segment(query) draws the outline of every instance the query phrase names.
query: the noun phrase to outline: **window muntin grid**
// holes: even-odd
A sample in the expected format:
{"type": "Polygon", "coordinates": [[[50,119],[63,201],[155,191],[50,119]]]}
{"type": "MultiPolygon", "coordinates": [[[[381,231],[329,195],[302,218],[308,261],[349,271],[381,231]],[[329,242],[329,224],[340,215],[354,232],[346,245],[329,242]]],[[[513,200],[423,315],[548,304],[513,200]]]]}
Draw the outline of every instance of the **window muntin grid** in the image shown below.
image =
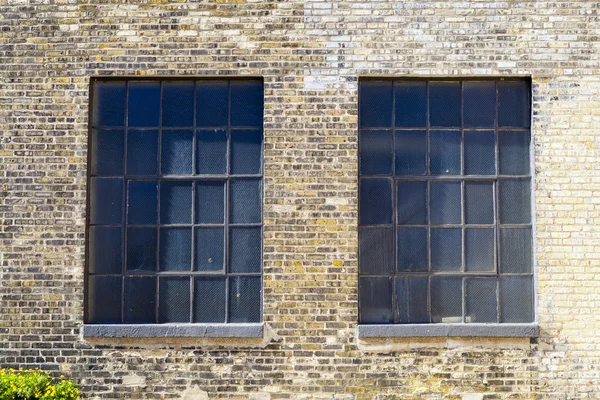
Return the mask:
{"type": "Polygon", "coordinates": [[[527,80],[387,80],[365,79],[360,81],[359,92],[359,312],[361,323],[533,322],[533,292],[530,149],[530,86],[527,80]]]}

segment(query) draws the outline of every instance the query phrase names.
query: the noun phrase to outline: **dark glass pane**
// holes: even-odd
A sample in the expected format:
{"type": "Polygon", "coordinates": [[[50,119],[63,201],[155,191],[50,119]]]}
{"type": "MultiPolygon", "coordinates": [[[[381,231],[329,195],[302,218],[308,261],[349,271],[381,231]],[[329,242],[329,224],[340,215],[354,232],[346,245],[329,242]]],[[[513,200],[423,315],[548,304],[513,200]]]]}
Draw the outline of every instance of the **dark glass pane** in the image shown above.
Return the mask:
{"type": "Polygon", "coordinates": [[[437,131],[433,129],[430,133],[430,171],[431,175],[460,175],[461,167],[461,161],[460,157],[461,147],[461,136],[460,131],[450,130],[437,131]]]}
{"type": "Polygon", "coordinates": [[[510,228],[510,229],[500,229],[500,269],[501,273],[532,273],[532,236],[530,228],[510,228]]]}
{"type": "Polygon", "coordinates": [[[129,271],[134,270],[156,271],[157,236],[157,228],[127,228],[127,265],[126,269],[129,271]]]}
{"type": "Polygon", "coordinates": [[[261,291],[262,277],[229,277],[229,322],[240,323],[260,322],[261,318],[261,291]]]}
{"type": "Polygon", "coordinates": [[[261,130],[233,130],[231,133],[231,174],[260,174],[262,165],[262,143],[263,135],[261,130]]]}
{"type": "Polygon", "coordinates": [[[92,175],[99,175],[110,176],[123,174],[124,140],[124,132],[121,130],[108,130],[104,131],[98,130],[94,130],[92,147],[91,170],[92,175]]]}
{"type": "Polygon", "coordinates": [[[224,235],[223,228],[197,228],[195,232],[195,262],[194,271],[222,271],[224,268],[224,235]]]}
{"type": "Polygon", "coordinates": [[[384,131],[382,130],[361,130],[359,134],[360,164],[360,173],[363,175],[391,175],[393,166],[393,134],[391,130],[384,131]]]}
{"type": "Polygon", "coordinates": [[[359,307],[360,323],[367,324],[375,324],[380,323],[384,324],[393,322],[393,310],[392,312],[393,302],[392,295],[393,291],[392,284],[393,284],[392,277],[359,277],[359,307]]]}
{"type": "Polygon", "coordinates": [[[430,289],[431,297],[431,312],[432,322],[437,323],[457,323],[462,322],[462,277],[431,277],[430,289]]]}
{"type": "Polygon", "coordinates": [[[227,171],[227,131],[223,130],[210,130],[202,131],[197,131],[196,162],[196,174],[225,174],[227,171]]]}
{"type": "Polygon", "coordinates": [[[395,131],[395,175],[424,175],[426,172],[426,165],[427,143],[426,131],[422,130],[414,130],[409,131],[395,131]]]}
{"type": "Polygon", "coordinates": [[[533,285],[531,276],[505,276],[500,278],[500,289],[501,311],[502,322],[523,323],[528,322],[532,322],[534,318],[533,313],[533,285]]]}
{"type": "Polygon", "coordinates": [[[188,81],[165,81],[163,85],[162,116],[162,126],[187,127],[193,126],[194,122],[194,82],[188,81]]]}
{"type": "Polygon", "coordinates": [[[192,228],[161,228],[160,231],[159,270],[164,271],[191,271],[191,258],[192,236],[192,228]]]}
{"type": "Polygon", "coordinates": [[[196,125],[204,127],[224,127],[228,125],[229,99],[229,86],[227,81],[196,81],[197,102],[196,107],[196,125]]]}
{"type": "Polygon", "coordinates": [[[494,206],[493,182],[465,182],[465,214],[466,224],[494,224],[494,206]]]}
{"type": "Polygon", "coordinates": [[[393,102],[392,81],[372,81],[369,80],[360,82],[359,93],[359,121],[361,127],[392,127],[392,109],[393,102]]]}
{"type": "Polygon", "coordinates": [[[395,82],[394,86],[395,92],[395,127],[426,127],[427,97],[427,93],[426,82],[408,81],[404,82],[395,82]]]}
{"type": "Polygon", "coordinates": [[[461,182],[438,182],[430,182],[430,220],[431,224],[461,224],[461,182]]]}
{"type": "Polygon", "coordinates": [[[530,105],[529,86],[527,82],[523,81],[500,81],[498,84],[498,125],[504,127],[504,126],[517,127],[530,127],[530,105]]]}
{"type": "Polygon", "coordinates": [[[431,228],[430,236],[431,244],[431,269],[434,271],[460,271],[462,266],[462,230],[459,228],[431,228]]]}
{"type": "Polygon", "coordinates": [[[90,195],[90,224],[122,224],[123,188],[123,178],[91,178],[90,195]]]}
{"type": "Polygon", "coordinates": [[[191,224],[192,205],[192,182],[176,181],[163,181],[160,185],[160,224],[191,224]]]}
{"type": "Polygon", "coordinates": [[[494,244],[495,240],[494,235],[495,233],[493,228],[487,229],[475,228],[473,229],[466,229],[465,236],[466,271],[472,272],[475,271],[495,271],[494,257],[495,253],[494,244]]]}
{"type": "Polygon", "coordinates": [[[464,125],[467,127],[495,127],[496,101],[496,93],[495,82],[491,81],[482,81],[480,82],[464,82],[463,86],[464,96],[464,125]]]}
{"type": "Polygon", "coordinates": [[[396,278],[395,282],[396,286],[395,294],[396,310],[396,323],[430,323],[430,317],[428,307],[428,278],[423,276],[416,276],[414,277],[408,277],[396,278]]]}
{"type": "Polygon", "coordinates": [[[423,225],[427,223],[426,197],[427,185],[426,181],[399,181],[398,184],[397,200],[398,204],[397,213],[398,224],[403,225],[423,225]]]}
{"type": "Polygon", "coordinates": [[[226,279],[218,277],[201,277],[194,280],[194,322],[199,323],[213,322],[220,323],[225,322],[226,302],[226,279]]]}
{"type": "Polygon", "coordinates": [[[160,82],[140,81],[129,81],[128,114],[128,127],[159,127],[160,97],[160,82]]]}
{"type": "Polygon", "coordinates": [[[161,173],[167,175],[188,175],[192,174],[193,168],[193,132],[185,130],[164,130],[162,134],[161,167],[161,173]]]}
{"type": "Polygon", "coordinates": [[[457,127],[461,125],[461,91],[460,82],[429,82],[429,106],[430,126],[457,127]]]}
{"type": "Polygon", "coordinates": [[[253,272],[260,273],[261,269],[262,241],[262,233],[260,227],[253,228],[230,228],[230,263],[229,272],[236,273],[249,273],[253,272]]]}
{"type": "Polygon", "coordinates": [[[398,271],[427,271],[428,267],[427,232],[426,228],[401,228],[397,230],[397,258],[398,256],[397,265],[398,271]]]}
{"type": "Polygon", "coordinates": [[[159,323],[186,322],[190,322],[190,277],[166,277],[160,279],[159,308],[159,323]]]}
{"type": "Polygon", "coordinates": [[[262,127],[263,121],[263,83],[260,81],[234,81],[230,82],[231,90],[231,126],[243,126],[262,127]]]}
{"type": "Polygon", "coordinates": [[[124,317],[124,323],[156,323],[156,277],[125,277],[124,317]]]}
{"type": "Polygon", "coordinates": [[[499,200],[500,224],[510,224],[531,223],[531,191],[529,179],[504,179],[499,181],[499,200]]]}
{"type": "Polygon", "coordinates": [[[127,134],[127,174],[134,175],[156,175],[158,170],[158,131],[154,130],[143,131],[135,130],[129,130],[127,134]]]}
{"type": "Polygon", "coordinates": [[[230,183],[230,211],[231,223],[261,223],[261,200],[262,196],[260,180],[232,180],[230,183]]]}
{"type": "Polygon", "coordinates": [[[138,225],[145,224],[156,224],[158,219],[158,181],[130,181],[128,185],[128,198],[127,202],[128,212],[128,224],[138,225]]]}
{"type": "Polygon", "coordinates": [[[476,278],[466,280],[466,323],[498,322],[497,315],[497,278],[476,278]]]}
{"type": "Polygon", "coordinates": [[[88,277],[88,314],[87,318],[89,323],[121,323],[122,278],[119,276],[95,276],[93,275],[88,277]]]}
{"type": "Polygon", "coordinates": [[[223,223],[224,219],[224,182],[220,181],[204,181],[206,182],[196,181],[196,211],[195,213],[196,223],[206,224],[211,223],[223,223]]]}
{"type": "Polygon", "coordinates": [[[122,227],[103,227],[91,226],[89,233],[89,274],[120,274],[122,270],[122,227]]]}
{"type": "Polygon", "coordinates": [[[393,220],[392,216],[393,212],[392,201],[392,179],[381,179],[361,179],[359,187],[359,200],[360,208],[359,213],[360,225],[392,224],[393,220]]]}
{"type": "Polygon", "coordinates": [[[361,273],[370,274],[392,274],[394,271],[394,237],[392,228],[385,227],[383,228],[359,228],[359,269],[361,273]]]}
{"type": "Polygon", "coordinates": [[[496,175],[495,158],[495,135],[494,131],[464,131],[464,175],[496,175]]]}
{"type": "Polygon", "coordinates": [[[507,175],[527,175],[530,171],[530,153],[529,149],[530,137],[530,131],[499,131],[498,143],[499,147],[499,166],[500,174],[507,175]]]}
{"type": "Polygon", "coordinates": [[[126,88],[126,83],[122,81],[121,82],[109,81],[103,82],[97,81],[94,86],[93,116],[94,126],[101,126],[105,127],[114,126],[125,126],[125,110],[126,88]]]}

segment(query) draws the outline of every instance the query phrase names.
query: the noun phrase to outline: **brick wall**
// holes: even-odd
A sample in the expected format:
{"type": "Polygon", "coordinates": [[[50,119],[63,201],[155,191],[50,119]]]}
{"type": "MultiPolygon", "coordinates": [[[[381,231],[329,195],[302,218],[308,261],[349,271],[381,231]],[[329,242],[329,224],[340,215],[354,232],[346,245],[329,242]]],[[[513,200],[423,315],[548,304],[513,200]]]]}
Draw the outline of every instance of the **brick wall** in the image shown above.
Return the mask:
{"type": "Polygon", "coordinates": [[[588,1],[243,1],[150,1],[0,0],[0,366],[38,366],[71,376],[82,385],[87,398],[286,399],[567,399],[600,398],[600,232],[600,153],[600,3],[588,1]],[[265,78],[264,318],[268,332],[265,340],[221,340],[217,339],[89,340],[82,338],[87,129],[90,75],[251,75],[265,78]],[[534,113],[537,305],[541,333],[539,339],[434,339],[358,340],[357,335],[357,77],[366,76],[532,76],[534,113]]]}

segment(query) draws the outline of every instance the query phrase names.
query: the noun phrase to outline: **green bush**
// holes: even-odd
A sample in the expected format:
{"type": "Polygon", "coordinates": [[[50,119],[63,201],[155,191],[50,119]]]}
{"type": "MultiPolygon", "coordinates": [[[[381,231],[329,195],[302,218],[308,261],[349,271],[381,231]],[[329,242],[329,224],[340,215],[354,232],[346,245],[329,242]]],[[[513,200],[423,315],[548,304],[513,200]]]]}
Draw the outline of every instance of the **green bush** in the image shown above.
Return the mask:
{"type": "Polygon", "coordinates": [[[50,377],[49,373],[38,369],[28,370],[0,369],[0,400],[75,400],[80,399],[78,387],[71,381],[66,379],[62,376],[58,379],[50,377]]]}

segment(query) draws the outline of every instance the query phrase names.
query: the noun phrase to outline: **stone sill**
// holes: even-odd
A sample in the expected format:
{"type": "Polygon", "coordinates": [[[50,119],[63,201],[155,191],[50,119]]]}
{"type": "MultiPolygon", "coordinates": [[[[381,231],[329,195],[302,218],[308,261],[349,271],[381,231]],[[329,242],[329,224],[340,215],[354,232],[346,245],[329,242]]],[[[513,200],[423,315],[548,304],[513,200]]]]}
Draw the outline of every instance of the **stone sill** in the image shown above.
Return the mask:
{"type": "Polygon", "coordinates": [[[498,324],[500,323],[479,324],[474,323],[470,324],[427,324],[365,325],[367,324],[358,325],[358,338],[365,338],[408,337],[537,337],[539,334],[539,326],[535,323],[526,323],[514,324],[506,323],[498,324]]]}
{"type": "Polygon", "coordinates": [[[171,324],[85,324],[83,327],[83,337],[111,338],[162,337],[187,337],[210,338],[263,338],[263,323],[225,324],[181,324],[173,323],[171,324]]]}

